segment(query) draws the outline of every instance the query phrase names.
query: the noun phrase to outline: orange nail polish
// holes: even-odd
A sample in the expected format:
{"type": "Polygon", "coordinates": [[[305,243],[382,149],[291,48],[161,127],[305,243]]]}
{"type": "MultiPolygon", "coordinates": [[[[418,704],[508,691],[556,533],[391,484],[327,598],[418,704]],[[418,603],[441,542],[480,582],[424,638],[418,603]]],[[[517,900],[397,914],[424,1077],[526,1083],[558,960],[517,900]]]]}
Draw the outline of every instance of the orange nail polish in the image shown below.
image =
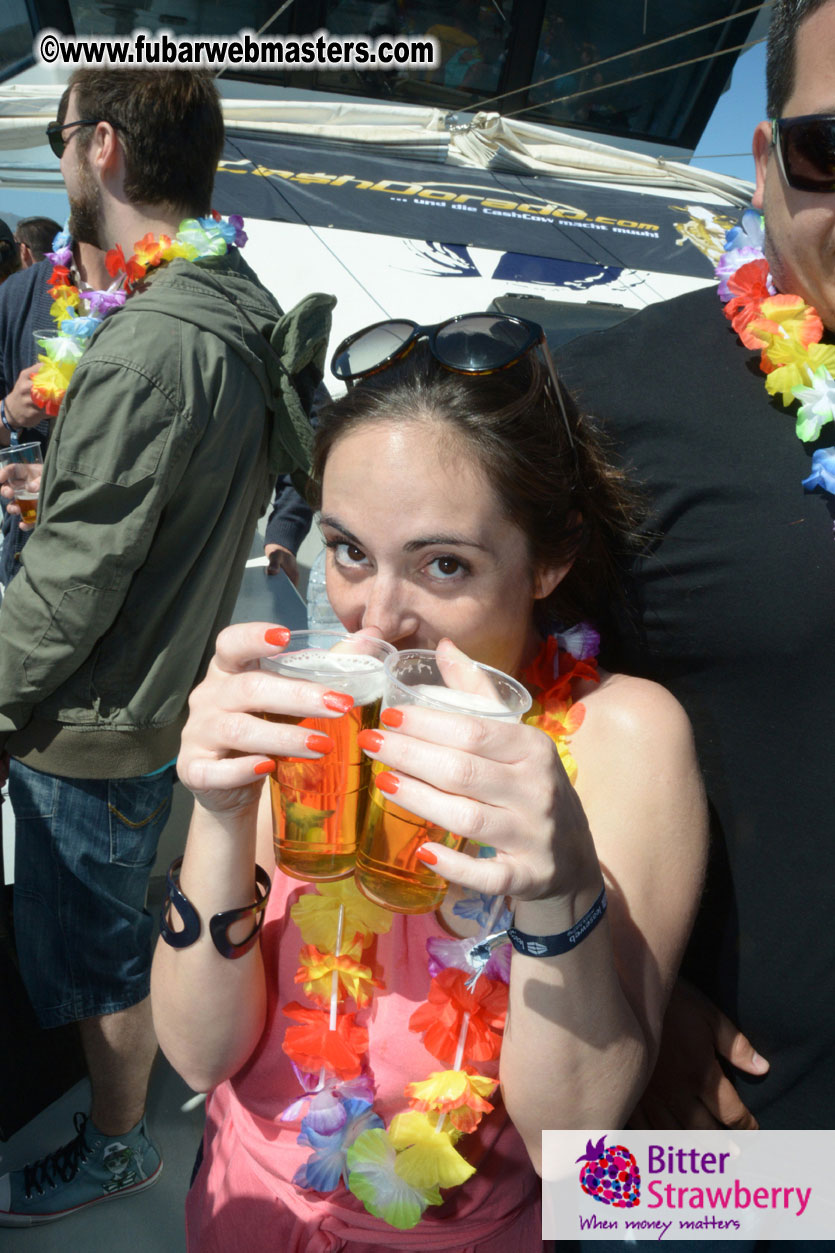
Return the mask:
{"type": "Polygon", "coordinates": [[[281,647],[286,645],[290,637],[290,630],[284,627],[275,627],[266,631],[264,638],[267,643],[281,647]]]}
{"type": "Polygon", "coordinates": [[[437,856],[430,850],[422,846],[415,851],[415,857],[419,860],[429,865],[433,865],[437,864],[437,856]]]}
{"type": "Polygon", "coordinates": [[[326,691],[323,697],[323,703],[327,709],[344,714],[348,712],[354,705],[353,697],[346,693],[331,691],[326,691]]]}
{"type": "Polygon", "coordinates": [[[324,754],[330,753],[333,749],[333,742],[329,736],[315,733],[311,733],[305,740],[305,746],[308,750],[318,752],[324,754]]]}
{"type": "Polygon", "coordinates": [[[275,768],[275,761],[267,761],[265,762],[261,762],[255,765],[254,769],[254,773],[259,776],[271,773],[275,768]]]}
{"type": "Polygon", "coordinates": [[[357,739],[358,746],[365,751],[374,752],[378,752],[383,742],[383,738],[381,734],[375,730],[371,729],[365,729],[358,734],[357,739]]]}
{"type": "Polygon", "coordinates": [[[393,728],[397,728],[401,726],[403,721],[403,713],[399,710],[392,708],[381,711],[380,719],[386,726],[393,728]]]}
{"type": "Polygon", "coordinates": [[[400,780],[395,774],[389,771],[383,771],[375,776],[374,781],[378,789],[383,793],[393,795],[398,791],[400,780]]]}

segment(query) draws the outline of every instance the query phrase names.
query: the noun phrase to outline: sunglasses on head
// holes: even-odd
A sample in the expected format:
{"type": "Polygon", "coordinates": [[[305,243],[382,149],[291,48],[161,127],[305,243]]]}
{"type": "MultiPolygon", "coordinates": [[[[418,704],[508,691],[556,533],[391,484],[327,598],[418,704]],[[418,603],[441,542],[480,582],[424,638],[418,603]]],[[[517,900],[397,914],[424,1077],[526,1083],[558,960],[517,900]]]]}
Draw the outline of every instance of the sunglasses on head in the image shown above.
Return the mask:
{"type": "Polygon", "coordinates": [[[797,190],[824,193],[835,192],[835,115],[814,114],[794,117],[772,119],[772,144],[776,147],[779,164],[787,185],[797,190]]]}
{"type": "Polygon", "coordinates": [[[560,383],[543,329],[539,324],[508,314],[474,313],[456,316],[436,324],[422,325],[407,319],[393,319],[374,324],[351,335],[338,345],[331,362],[331,371],[335,377],[350,384],[377,374],[406,356],[418,341],[425,338],[432,356],[445,368],[455,373],[478,376],[490,374],[514,365],[529,352],[540,347],[560,410],[568,441],[576,459],[577,453],[560,383]]]}
{"type": "Polygon", "coordinates": [[[49,124],[46,129],[46,134],[51,150],[59,160],[62,156],[73,134],[65,139],[63,132],[71,128],[85,127],[98,125],[99,118],[95,120],[78,120],[62,124],[56,121],[49,124]]]}
{"type": "Polygon", "coordinates": [[[370,325],[342,341],[333,356],[330,369],[336,377],[346,382],[355,382],[385,369],[406,355],[420,339],[427,339],[430,352],[441,365],[454,372],[477,375],[490,373],[511,366],[538,345],[547,347],[543,330],[539,325],[510,315],[478,313],[457,316],[436,324],[423,326],[407,319],[393,319],[370,325]]]}

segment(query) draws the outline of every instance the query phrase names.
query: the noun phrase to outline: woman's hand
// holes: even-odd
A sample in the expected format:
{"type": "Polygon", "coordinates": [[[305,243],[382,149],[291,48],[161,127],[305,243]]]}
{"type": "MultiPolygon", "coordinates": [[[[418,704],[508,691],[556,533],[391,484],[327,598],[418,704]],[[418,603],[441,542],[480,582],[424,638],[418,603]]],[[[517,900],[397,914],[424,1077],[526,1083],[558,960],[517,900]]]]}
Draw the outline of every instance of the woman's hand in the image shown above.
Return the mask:
{"type": "Polygon", "coordinates": [[[338,718],[353,706],[353,699],[345,693],[329,691],[324,685],[303,680],[295,681],[259,668],[259,659],[271,656],[288,641],[289,630],[266,623],[248,623],[228,627],[219,634],[205,680],[192,692],[178,760],[178,775],[205,809],[227,812],[246,809],[257,802],[262,778],[274,768],[274,758],[285,756],[319,759],[333,748],[329,737],[299,726],[296,720],[311,718],[338,718]]]}
{"type": "Polygon", "coordinates": [[[735,1025],[707,998],[680,977],[674,987],[664,1020],[660,1050],[655,1069],[645,1092],[630,1121],[633,1127],[659,1129],[711,1129],[725,1127],[736,1129],[757,1129],[758,1122],[741,1100],[731,1080],[724,1074],[719,1058],[724,1059],[738,1069],[753,1075],[764,1075],[770,1067],[735,1025]]]}
{"type": "Polygon", "coordinates": [[[376,786],[403,808],[459,836],[496,848],[496,858],[473,858],[429,841],[422,847],[426,862],[442,877],[467,889],[530,901],[561,897],[600,882],[600,872],[583,807],[568,779],[551,738],[534,727],[430,709],[412,704],[381,712],[382,729],[360,733],[360,744],[368,754],[388,768],[375,778],[376,786]]]}

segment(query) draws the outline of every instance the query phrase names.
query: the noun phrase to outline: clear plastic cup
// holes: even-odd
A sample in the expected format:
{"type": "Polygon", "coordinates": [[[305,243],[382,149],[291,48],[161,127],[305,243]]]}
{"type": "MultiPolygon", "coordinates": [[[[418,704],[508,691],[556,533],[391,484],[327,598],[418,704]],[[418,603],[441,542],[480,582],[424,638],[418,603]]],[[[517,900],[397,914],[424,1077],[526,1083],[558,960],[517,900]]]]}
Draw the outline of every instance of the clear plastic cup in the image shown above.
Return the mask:
{"type": "Polygon", "coordinates": [[[0,481],[13,489],[15,501],[20,508],[22,521],[28,525],[34,524],[37,514],[37,501],[42,471],[42,453],[41,444],[37,441],[20,444],[14,444],[0,451],[0,481]]]}
{"type": "Polygon", "coordinates": [[[356,743],[360,731],[377,725],[383,686],[383,663],[395,651],[390,644],[361,635],[317,630],[293,631],[283,651],[261,661],[261,667],[287,677],[321,683],[332,690],[349,693],[354,699],[354,706],[339,718],[304,718],[264,715],[272,720],[290,722],[332,738],[334,749],[320,759],[279,758],[270,780],[276,862],[285,873],[299,879],[321,881],[343,878],[354,870],[358,832],[362,826],[367,799],[371,763],[356,743]]]}
{"type": "MultiPolygon", "coordinates": [[[[367,898],[395,912],[414,914],[435,910],[443,899],[448,884],[415,856],[418,849],[429,840],[458,850],[462,838],[403,809],[377,788],[374,779],[387,766],[375,761],[372,771],[369,800],[356,858],[356,883],[367,898]]],[[[438,660],[437,654],[429,650],[405,650],[386,661],[382,708],[415,704],[436,709],[517,723],[531,707],[530,693],[514,679],[500,671],[467,658],[438,660]]]]}

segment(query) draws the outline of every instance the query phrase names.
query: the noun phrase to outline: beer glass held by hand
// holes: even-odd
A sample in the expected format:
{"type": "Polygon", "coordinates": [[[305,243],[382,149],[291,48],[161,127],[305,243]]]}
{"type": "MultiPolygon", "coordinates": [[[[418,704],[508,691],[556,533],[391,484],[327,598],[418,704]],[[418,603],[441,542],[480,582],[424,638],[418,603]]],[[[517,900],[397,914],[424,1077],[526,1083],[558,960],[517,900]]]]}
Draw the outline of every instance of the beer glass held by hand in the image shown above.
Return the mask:
{"type": "Polygon", "coordinates": [[[321,881],[341,878],[353,872],[357,838],[364,817],[371,765],[356,743],[360,731],[377,725],[383,686],[383,663],[395,651],[391,645],[363,634],[348,636],[335,631],[293,631],[282,653],[261,661],[262,667],[292,679],[312,681],[354,698],[351,706],[339,719],[309,718],[302,720],[267,714],[269,718],[296,722],[313,733],[330,736],[334,749],[319,759],[279,758],[270,780],[276,862],[286,874],[300,879],[321,881]]]}
{"type": "MultiPolygon", "coordinates": [[[[373,764],[368,807],[356,857],[356,883],[369,899],[395,912],[414,914],[435,910],[443,899],[448,884],[416,857],[417,850],[428,840],[458,850],[463,840],[403,809],[380,791],[374,780],[387,767],[377,760],[373,764]]],[[[382,708],[414,704],[440,710],[516,722],[531,708],[531,696],[520,683],[492,667],[473,661],[458,651],[404,650],[388,660],[385,667],[382,708]]]]}
{"type": "Polygon", "coordinates": [[[7,512],[20,514],[23,527],[33,527],[37,516],[37,503],[43,467],[41,445],[36,441],[30,443],[14,445],[0,452],[0,492],[7,503],[7,512]]]}

